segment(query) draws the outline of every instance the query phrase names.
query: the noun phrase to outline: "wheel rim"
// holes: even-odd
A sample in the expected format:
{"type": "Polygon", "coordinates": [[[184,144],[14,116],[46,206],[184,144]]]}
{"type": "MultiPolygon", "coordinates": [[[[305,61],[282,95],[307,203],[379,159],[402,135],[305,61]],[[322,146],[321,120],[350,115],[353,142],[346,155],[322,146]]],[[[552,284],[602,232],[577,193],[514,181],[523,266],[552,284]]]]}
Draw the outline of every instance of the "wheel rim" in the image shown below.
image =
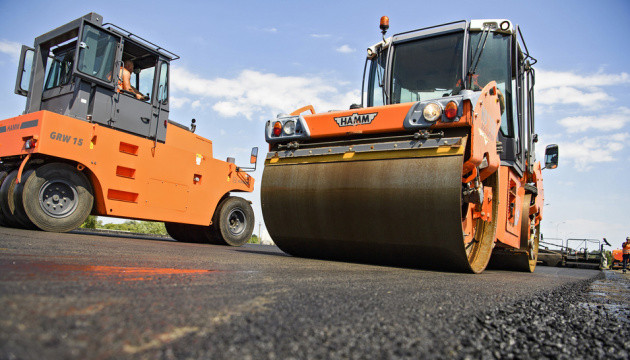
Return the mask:
{"type": "Polygon", "coordinates": [[[55,218],[62,218],[71,215],[77,207],[78,203],[78,195],[76,187],[72,184],[64,180],[49,180],[41,187],[39,195],[39,204],[42,210],[48,215],[55,218]]]}
{"type": "Polygon", "coordinates": [[[244,213],[241,209],[236,208],[231,210],[228,216],[228,230],[232,235],[237,236],[243,233],[247,225],[246,221],[246,217],[244,213]]]}

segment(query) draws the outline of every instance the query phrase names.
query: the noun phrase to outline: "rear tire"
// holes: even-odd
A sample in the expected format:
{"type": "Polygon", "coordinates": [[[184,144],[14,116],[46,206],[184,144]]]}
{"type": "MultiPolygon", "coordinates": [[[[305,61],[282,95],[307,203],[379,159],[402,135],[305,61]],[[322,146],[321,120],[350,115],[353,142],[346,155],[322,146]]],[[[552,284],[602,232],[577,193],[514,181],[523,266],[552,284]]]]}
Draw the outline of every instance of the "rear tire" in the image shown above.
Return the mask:
{"type": "Polygon", "coordinates": [[[181,225],[183,224],[169,222],[165,222],[165,227],[167,232],[170,237],[177,241],[181,241],[183,240],[179,240],[184,236],[182,236],[181,225]]]}
{"type": "Polygon", "coordinates": [[[52,232],[67,232],[75,229],[83,223],[91,212],[94,200],[92,187],[87,177],[73,166],[63,163],[48,163],[36,169],[32,175],[25,181],[22,197],[25,212],[30,220],[41,230],[52,232]]]}
{"type": "Polygon", "coordinates": [[[254,212],[249,202],[242,198],[238,197],[228,197],[218,205],[213,218],[213,227],[218,227],[218,234],[225,243],[231,246],[241,246],[249,241],[253,232],[255,221],[254,212]]]}
{"type": "Polygon", "coordinates": [[[197,243],[202,243],[207,242],[204,231],[206,227],[198,225],[177,223],[165,222],[165,226],[168,234],[174,239],[180,242],[197,243]]]}
{"type": "MultiPolygon", "coordinates": [[[[0,189],[1,187],[1,186],[8,175],[9,172],[4,170],[2,171],[0,171],[0,189]]],[[[4,220],[4,216],[1,210],[0,211],[0,226],[4,226],[3,227],[7,226],[4,220]]]]}
{"type": "Polygon", "coordinates": [[[24,208],[23,197],[23,192],[24,186],[26,182],[34,173],[34,168],[29,169],[24,171],[21,178],[21,182],[15,185],[13,192],[13,199],[15,211],[14,214],[17,221],[22,229],[36,230],[38,229],[36,225],[29,219],[26,213],[24,208]]]}
{"type": "Polygon", "coordinates": [[[15,212],[14,191],[16,184],[15,182],[17,177],[18,171],[19,170],[15,169],[10,171],[4,180],[0,188],[0,210],[6,226],[16,228],[21,228],[20,224],[16,217],[15,212]]]}

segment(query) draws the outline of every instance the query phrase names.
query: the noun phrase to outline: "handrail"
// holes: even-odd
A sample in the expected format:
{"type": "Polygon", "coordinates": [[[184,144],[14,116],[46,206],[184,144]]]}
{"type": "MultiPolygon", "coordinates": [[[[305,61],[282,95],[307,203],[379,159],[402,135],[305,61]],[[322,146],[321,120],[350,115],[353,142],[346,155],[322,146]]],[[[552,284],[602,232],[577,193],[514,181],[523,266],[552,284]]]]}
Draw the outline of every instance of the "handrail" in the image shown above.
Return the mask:
{"type": "Polygon", "coordinates": [[[135,34],[112,23],[107,23],[102,25],[102,27],[109,25],[127,33],[125,36],[130,37],[128,38],[134,37],[141,41],[145,43],[144,45],[148,45],[152,46],[155,51],[164,53],[162,54],[172,56],[171,61],[175,60],[180,59],[180,56],[170,51],[139,36],[135,34]]]}

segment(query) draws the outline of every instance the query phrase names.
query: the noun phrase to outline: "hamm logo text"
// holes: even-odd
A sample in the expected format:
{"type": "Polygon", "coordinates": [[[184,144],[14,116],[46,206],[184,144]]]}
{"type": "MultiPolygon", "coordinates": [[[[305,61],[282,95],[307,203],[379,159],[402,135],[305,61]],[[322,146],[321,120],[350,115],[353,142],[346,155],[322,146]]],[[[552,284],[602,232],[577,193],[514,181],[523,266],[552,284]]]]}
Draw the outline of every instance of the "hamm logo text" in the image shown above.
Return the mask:
{"type": "Polygon", "coordinates": [[[370,124],[377,115],[376,113],[361,114],[355,113],[349,116],[337,117],[334,118],[339,127],[349,126],[353,126],[365,124],[370,124]]]}

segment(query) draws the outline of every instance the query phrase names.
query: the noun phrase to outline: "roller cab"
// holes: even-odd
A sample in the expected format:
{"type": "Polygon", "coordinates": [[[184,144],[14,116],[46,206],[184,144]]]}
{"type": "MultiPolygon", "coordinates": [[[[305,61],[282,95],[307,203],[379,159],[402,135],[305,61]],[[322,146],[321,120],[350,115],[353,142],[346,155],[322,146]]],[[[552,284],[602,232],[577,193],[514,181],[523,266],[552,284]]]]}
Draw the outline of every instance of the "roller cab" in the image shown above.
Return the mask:
{"type": "Polygon", "coordinates": [[[519,29],[506,20],[475,20],[456,22],[399,34],[368,48],[363,94],[367,94],[361,105],[353,104],[349,110],[318,113],[310,105],[267,122],[265,134],[270,150],[266,157],[261,190],[262,209],[267,229],[278,246],[288,253],[299,256],[421,267],[439,268],[478,273],[485,269],[491,258],[506,258],[506,263],[496,262],[498,267],[533,271],[543,199],[541,165],[534,158],[533,105],[534,59],[522,50],[517,37],[519,29]]]}
{"type": "Polygon", "coordinates": [[[104,24],[100,15],[91,13],[36,38],[32,48],[23,46],[14,92],[27,98],[24,115],[0,121],[0,157],[2,168],[0,175],[0,221],[2,225],[61,232],[71,230],[81,225],[89,214],[165,222],[170,235],[177,240],[239,245],[249,240],[253,230],[254,220],[250,202],[231,194],[238,192],[253,192],[255,180],[247,173],[255,168],[238,167],[230,157],[226,162],[214,158],[212,141],[195,134],[196,120],[186,126],[170,120],[170,63],[180,57],[141,37],[113,24],[104,24]],[[124,70],[129,74],[130,89],[124,85],[124,70]]]}

